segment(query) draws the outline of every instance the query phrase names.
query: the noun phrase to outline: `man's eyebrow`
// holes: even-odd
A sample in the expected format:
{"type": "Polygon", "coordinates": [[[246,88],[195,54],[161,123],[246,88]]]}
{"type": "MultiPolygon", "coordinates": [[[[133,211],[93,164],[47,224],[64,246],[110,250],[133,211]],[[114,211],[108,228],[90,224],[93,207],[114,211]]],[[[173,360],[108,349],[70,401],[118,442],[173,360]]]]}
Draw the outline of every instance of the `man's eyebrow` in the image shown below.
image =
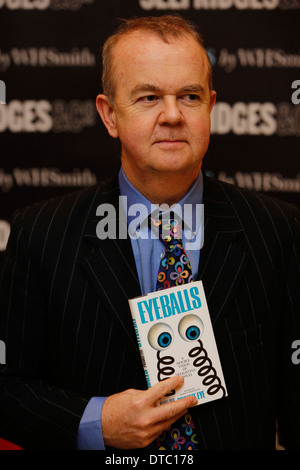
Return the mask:
{"type": "Polygon", "coordinates": [[[150,83],[142,83],[144,84],[139,84],[137,85],[131,90],[130,95],[132,98],[136,96],[137,94],[145,92],[157,92],[161,91],[160,88],[150,83]]]}
{"type": "MultiPolygon", "coordinates": [[[[142,83],[144,84],[139,84],[134,87],[131,91],[130,93],[130,97],[133,98],[140,93],[149,92],[153,93],[154,92],[162,92],[163,90],[159,87],[153,84],[149,83],[142,83]]],[[[192,84],[183,87],[178,90],[176,94],[195,93],[204,93],[205,91],[204,87],[202,85],[198,84],[192,84]]]]}
{"type": "Polygon", "coordinates": [[[192,84],[194,85],[189,85],[184,87],[179,90],[179,94],[186,93],[204,93],[205,91],[204,87],[202,85],[198,84],[192,84]]]}

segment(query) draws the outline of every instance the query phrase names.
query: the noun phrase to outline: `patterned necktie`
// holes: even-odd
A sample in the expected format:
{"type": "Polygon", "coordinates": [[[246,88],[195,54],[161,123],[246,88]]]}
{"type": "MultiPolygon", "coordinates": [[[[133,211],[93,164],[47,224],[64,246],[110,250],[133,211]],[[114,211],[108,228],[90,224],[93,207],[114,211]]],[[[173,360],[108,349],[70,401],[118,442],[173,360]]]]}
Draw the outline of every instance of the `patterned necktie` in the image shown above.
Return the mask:
{"type": "Polygon", "coordinates": [[[158,230],[159,236],[164,244],[165,248],[161,261],[157,278],[156,290],[160,290],[175,286],[179,286],[193,281],[192,273],[190,263],[182,245],[182,225],[175,219],[173,214],[171,213],[169,217],[160,216],[158,220],[152,220],[152,222],[158,230]]]}
{"type": "MultiPolygon", "coordinates": [[[[182,244],[182,226],[177,219],[174,218],[174,214],[170,213],[169,215],[160,215],[158,219],[150,217],[151,226],[159,235],[165,246],[164,252],[161,258],[157,279],[157,290],[165,289],[170,287],[179,286],[193,281],[191,266],[182,244]]],[[[172,425],[171,430],[163,432],[154,443],[156,450],[196,450],[198,441],[193,420],[189,413],[183,417],[172,425]]]]}

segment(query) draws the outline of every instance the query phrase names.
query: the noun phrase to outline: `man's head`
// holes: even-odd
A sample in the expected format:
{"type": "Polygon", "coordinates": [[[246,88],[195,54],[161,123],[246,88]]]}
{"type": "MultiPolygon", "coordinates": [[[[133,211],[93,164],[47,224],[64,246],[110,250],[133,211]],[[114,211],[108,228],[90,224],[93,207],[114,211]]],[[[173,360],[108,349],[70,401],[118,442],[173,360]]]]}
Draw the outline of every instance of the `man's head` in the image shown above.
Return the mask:
{"type": "Polygon", "coordinates": [[[194,38],[203,49],[207,57],[207,61],[209,69],[209,89],[212,90],[212,73],[210,61],[203,45],[203,39],[195,26],[188,21],[177,15],[167,15],[159,17],[146,17],[123,20],[117,31],[110,36],[104,43],[102,54],[102,86],[103,92],[110,100],[114,104],[115,89],[116,83],[115,83],[113,67],[113,57],[116,44],[126,35],[136,31],[142,31],[146,33],[156,35],[163,41],[167,43],[175,39],[182,39],[190,36],[194,38]]]}
{"type": "Polygon", "coordinates": [[[123,33],[111,40],[109,55],[107,45],[105,54],[110,56],[110,65],[105,74],[111,77],[104,81],[105,94],[98,95],[96,103],[98,111],[105,126],[112,137],[120,139],[122,147],[122,166],[130,182],[152,202],[166,201],[167,194],[172,193],[172,201],[178,200],[186,192],[198,175],[209,143],[210,129],[210,113],[215,102],[216,94],[211,88],[211,70],[209,60],[199,37],[184,20],[175,17],[174,22],[181,25],[169,32],[167,28],[161,28],[161,23],[170,25],[172,17],[131,20],[123,28],[123,33]],[[151,28],[141,27],[142,23],[147,25],[151,22],[151,28]],[[155,23],[160,33],[153,31],[155,23]]]}

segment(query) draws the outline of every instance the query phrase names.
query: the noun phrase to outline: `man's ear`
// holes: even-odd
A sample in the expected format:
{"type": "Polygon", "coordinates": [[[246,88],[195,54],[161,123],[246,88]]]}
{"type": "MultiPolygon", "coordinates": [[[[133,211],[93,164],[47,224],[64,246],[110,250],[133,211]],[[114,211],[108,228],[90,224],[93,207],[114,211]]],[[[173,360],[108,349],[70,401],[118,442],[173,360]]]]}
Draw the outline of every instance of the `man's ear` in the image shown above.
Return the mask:
{"type": "Polygon", "coordinates": [[[215,104],[217,95],[216,92],[217,91],[212,90],[210,96],[210,112],[211,112],[215,104]]]}
{"type": "Polygon", "coordinates": [[[102,94],[99,94],[96,99],[96,107],[99,114],[103,122],[109,133],[113,138],[117,138],[118,137],[118,133],[116,125],[116,116],[114,107],[111,103],[107,96],[102,94]]]}

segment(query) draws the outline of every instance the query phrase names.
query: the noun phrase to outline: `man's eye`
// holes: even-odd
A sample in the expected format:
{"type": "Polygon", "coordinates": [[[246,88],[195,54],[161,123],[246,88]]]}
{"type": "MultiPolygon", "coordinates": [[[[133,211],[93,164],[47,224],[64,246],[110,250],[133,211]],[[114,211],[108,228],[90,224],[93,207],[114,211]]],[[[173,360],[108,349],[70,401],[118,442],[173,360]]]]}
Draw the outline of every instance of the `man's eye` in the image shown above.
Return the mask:
{"type": "Polygon", "coordinates": [[[195,94],[187,94],[189,95],[185,95],[185,98],[190,101],[197,101],[199,98],[199,96],[195,94]]]}
{"type": "Polygon", "coordinates": [[[147,102],[149,103],[154,102],[159,98],[155,95],[146,95],[148,96],[144,96],[140,98],[140,102],[141,101],[148,103],[147,102]]]}

